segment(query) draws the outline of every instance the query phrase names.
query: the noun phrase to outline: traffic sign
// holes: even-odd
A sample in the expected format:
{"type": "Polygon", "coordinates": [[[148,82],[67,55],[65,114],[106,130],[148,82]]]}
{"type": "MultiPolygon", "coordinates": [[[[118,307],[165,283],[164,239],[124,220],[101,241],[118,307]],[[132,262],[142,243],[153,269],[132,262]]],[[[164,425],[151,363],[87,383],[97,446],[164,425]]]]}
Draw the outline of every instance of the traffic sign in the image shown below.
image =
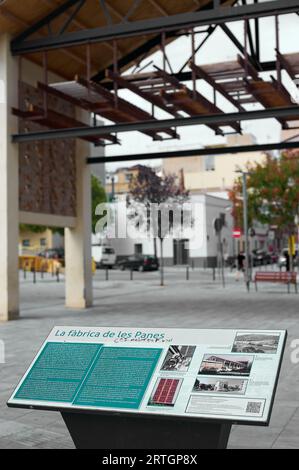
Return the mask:
{"type": "Polygon", "coordinates": [[[237,228],[233,230],[233,238],[234,238],[238,239],[241,238],[242,233],[241,229],[240,229],[237,228]]]}

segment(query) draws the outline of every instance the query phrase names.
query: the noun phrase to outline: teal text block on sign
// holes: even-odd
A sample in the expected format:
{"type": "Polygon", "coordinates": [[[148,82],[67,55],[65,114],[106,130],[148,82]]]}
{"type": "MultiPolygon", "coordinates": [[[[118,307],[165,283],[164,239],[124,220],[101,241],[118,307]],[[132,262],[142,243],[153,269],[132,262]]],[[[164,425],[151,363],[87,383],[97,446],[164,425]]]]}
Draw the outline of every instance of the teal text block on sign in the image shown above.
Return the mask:
{"type": "Polygon", "coordinates": [[[15,399],[57,402],[72,403],[82,383],[102,346],[101,344],[60,343],[52,342],[48,342],[45,346],[19,389],[15,395],[15,399]]]}
{"type": "Polygon", "coordinates": [[[98,355],[74,401],[74,405],[128,409],[138,409],[142,401],[143,397],[154,371],[161,354],[162,349],[150,348],[103,347],[98,355]]]}

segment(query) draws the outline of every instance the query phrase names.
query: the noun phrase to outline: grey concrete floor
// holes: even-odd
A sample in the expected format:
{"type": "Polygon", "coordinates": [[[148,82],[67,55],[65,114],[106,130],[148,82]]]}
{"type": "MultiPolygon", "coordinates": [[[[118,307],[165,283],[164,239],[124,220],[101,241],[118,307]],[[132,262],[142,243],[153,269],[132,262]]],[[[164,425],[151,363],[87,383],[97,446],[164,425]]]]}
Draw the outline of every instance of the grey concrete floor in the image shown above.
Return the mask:
{"type": "Polygon", "coordinates": [[[6,408],[6,402],[47,335],[54,325],[158,327],[268,329],[288,329],[289,336],[271,421],[270,427],[234,426],[229,443],[229,448],[299,448],[299,364],[292,364],[290,344],[293,339],[299,338],[299,294],[288,294],[284,285],[263,284],[257,293],[252,290],[248,295],[242,281],[236,282],[234,274],[227,273],[227,287],[223,288],[219,279],[213,282],[211,271],[190,271],[190,280],[186,281],[184,269],[167,268],[166,273],[166,286],[161,289],[157,273],[134,273],[134,280],[130,281],[128,272],[111,271],[108,283],[102,270],[94,278],[95,305],[92,309],[84,311],[69,310],[64,307],[64,286],[63,277],[58,285],[50,275],[34,284],[29,275],[26,280],[21,279],[21,320],[8,323],[0,323],[0,340],[5,341],[6,363],[0,365],[0,448],[26,449],[31,448],[73,448],[73,444],[59,413],[6,408]]]}

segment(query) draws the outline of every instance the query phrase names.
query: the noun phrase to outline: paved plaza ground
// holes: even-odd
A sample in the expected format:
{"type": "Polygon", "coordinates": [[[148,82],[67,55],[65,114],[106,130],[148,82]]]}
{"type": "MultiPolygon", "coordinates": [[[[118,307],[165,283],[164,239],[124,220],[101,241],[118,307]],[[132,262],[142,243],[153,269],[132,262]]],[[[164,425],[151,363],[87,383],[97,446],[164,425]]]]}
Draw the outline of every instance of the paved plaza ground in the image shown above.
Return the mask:
{"type": "Polygon", "coordinates": [[[234,274],[227,273],[227,287],[223,288],[219,279],[214,282],[211,271],[190,271],[190,280],[186,282],[185,269],[168,268],[166,274],[166,285],[163,289],[159,285],[158,273],[134,273],[134,280],[130,281],[128,272],[110,271],[110,280],[105,282],[105,272],[99,271],[94,278],[95,306],[86,312],[64,309],[64,286],[63,277],[59,285],[50,275],[41,280],[38,274],[38,284],[33,284],[30,275],[21,284],[21,319],[7,324],[0,323],[0,339],[6,342],[6,363],[0,366],[0,448],[73,448],[73,444],[59,413],[6,408],[6,401],[51,329],[54,325],[156,327],[262,329],[288,329],[289,335],[270,427],[234,426],[229,443],[229,448],[299,448],[299,364],[292,364],[290,358],[290,342],[299,336],[299,294],[288,294],[285,285],[264,284],[257,293],[253,289],[248,295],[242,282],[236,282],[234,274]]]}

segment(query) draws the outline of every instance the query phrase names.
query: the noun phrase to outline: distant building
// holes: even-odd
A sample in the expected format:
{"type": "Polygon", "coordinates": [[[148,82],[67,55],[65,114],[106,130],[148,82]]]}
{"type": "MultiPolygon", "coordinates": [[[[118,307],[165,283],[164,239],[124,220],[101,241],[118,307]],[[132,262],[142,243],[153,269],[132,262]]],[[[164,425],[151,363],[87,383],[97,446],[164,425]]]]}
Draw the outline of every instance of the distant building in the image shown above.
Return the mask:
{"type": "MultiPolygon", "coordinates": [[[[106,192],[109,198],[112,194],[117,195],[121,195],[128,194],[129,190],[130,184],[133,178],[137,176],[139,172],[144,166],[142,165],[136,165],[129,167],[123,167],[119,168],[114,172],[106,172],[106,192]]],[[[152,168],[158,172],[162,169],[158,168],[152,168]]]]}
{"type": "MultiPolygon", "coordinates": [[[[259,152],[251,152],[220,155],[213,155],[213,149],[218,148],[214,145],[211,149],[211,154],[203,156],[171,158],[163,160],[163,169],[165,173],[173,173],[178,174],[183,167],[184,171],[185,187],[193,193],[211,193],[217,196],[226,197],[227,193],[232,187],[237,176],[235,171],[238,169],[245,170],[248,163],[262,163],[265,159],[265,153],[259,152]]],[[[227,137],[227,146],[231,147],[236,146],[256,144],[253,135],[232,135],[227,137]]]]}
{"type": "Polygon", "coordinates": [[[30,254],[34,255],[47,249],[56,248],[62,248],[64,245],[64,238],[61,234],[54,232],[50,229],[46,229],[42,232],[37,233],[31,231],[27,229],[21,229],[19,233],[19,255],[26,255],[30,254]]]}
{"type": "MultiPolygon", "coordinates": [[[[165,264],[169,266],[193,264],[196,266],[216,266],[218,254],[218,240],[215,233],[214,224],[215,219],[221,216],[225,219],[225,226],[222,231],[221,236],[221,240],[223,244],[223,252],[226,259],[234,254],[234,249],[232,237],[233,223],[230,207],[231,203],[226,199],[210,195],[200,194],[195,194],[190,197],[190,203],[198,203],[201,209],[200,220],[202,229],[201,234],[197,234],[198,240],[198,247],[190,249],[189,239],[176,239],[170,236],[164,240],[163,248],[165,264]]],[[[154,243],[152,239],[115,238],[110,240],[109,244],[115,249],[118,259],[122,259],[134,254],[139,255],[143,254],[150,255],[154,255],[154,243]]],[[[157,254],[160,254],[160,245],[157,240],[157,254]]],[[[118,196],[118,200],[125,199],[125,195],[118,196]]]]}

